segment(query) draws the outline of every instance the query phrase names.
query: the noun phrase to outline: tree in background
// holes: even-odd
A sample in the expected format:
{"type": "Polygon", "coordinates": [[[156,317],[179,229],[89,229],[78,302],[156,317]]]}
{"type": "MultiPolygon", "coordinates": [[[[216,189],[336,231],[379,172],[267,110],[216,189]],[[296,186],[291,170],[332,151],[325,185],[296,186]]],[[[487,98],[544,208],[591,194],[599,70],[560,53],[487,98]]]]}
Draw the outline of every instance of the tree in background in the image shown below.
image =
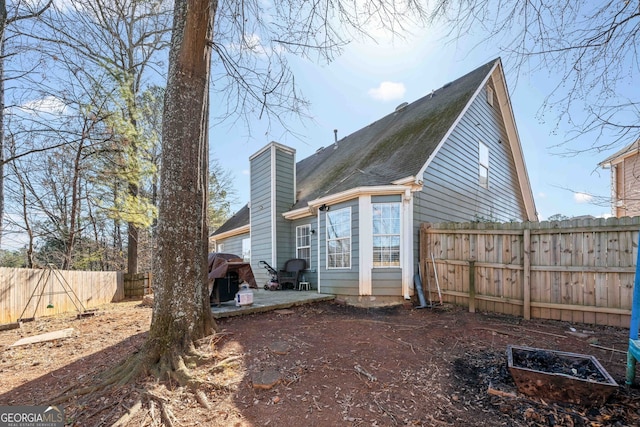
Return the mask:
{"type": "Polygon", "coordinates": [[[548,219],[548,221],[561,221],[571,219],[565,215],[558,213],[557,214],[551,215],[548,219]]]}
{"type": "Polygon", "coordinates": [[[52,4],[54,0],[50,0],[43,4],[35,4],[31,2],[17,2],[8,5],[6,0],[0,1],[0,244],[2,241],[2,236],[4,231],[3,220],[5,211],[4,196],[4,166],[9,160],[5,159],[4,154],[5,146],[4,142],[5,135],[4,131],[5,123],[5,81],[9,78],[6,74],[5,62],[7,57],[18,54],[17,50],[8,49],[7,42],[7,32],[11,25],[17,22],[36,18],[46,11],[52,4]]]}
{"type": "Polygon", "coordinates": [[[231,208],[232,204],[236,201],[236,192],[233,186],[233,175],[230,170],[224,169],[218,159],[210,159],[210,171],[208,185],[208,231],[209,235],[219,228],[232,215],[231,208]]]}
{"type": "Polygon", "coordinates": [[[536,69],[560,77],[560,81],[547,97],[541,111],[541,117],[552,112],[558,123],[565,122],[572,126],[576,137],[586,133],[593,134],[593,143],[589,146],[571,147],[571,138],[560,147],[566,155],[589,151],[597,152],[637,140],[640,120],[640,93],[636,90],[639,77],[640,11],[637,1],[617,1],[595,2],[588,0],[529,1],[507,0],[462,0],[458,1],[438,0],[430,8],[431,21],[444,24],[448,28],[450,39],[461,40],[476,31],[476,36],[485,35],[486,41],[499,48],[519,70],[536,69]]]}
{"type": "Polygon", "coordinates": [[[111,212],[115,220],[127,223],[127,271],[131,274],[138,273],[138,248],[139,230],[150,226],[153,219],[155,208],[141,189],[142,182],[155,172],[143,155],[156,141],[146,140],[139,123],[141,119],[139,103],[143,93],[150,84],[148,79],[152,77],[158,78],[162,72],[170,28],[171,6],[168,1],[130,0],[117,1],[109,0],[76,0],[57,5],[41,17],[42,30],[29,35],[46,46],[45,51],[55,63],[61,56],[72,60],[76,65],[75,73],[88,82],[94,81],[96,75],[102,79],[96,83],[110,101],[109,128],[113,135],[114,146],[118,149],[113,154],[119,158],[111,165],[117,172],[111,177],[118,181],[112,187],[115,192],[112,201],[116,208],[111,212]]]}

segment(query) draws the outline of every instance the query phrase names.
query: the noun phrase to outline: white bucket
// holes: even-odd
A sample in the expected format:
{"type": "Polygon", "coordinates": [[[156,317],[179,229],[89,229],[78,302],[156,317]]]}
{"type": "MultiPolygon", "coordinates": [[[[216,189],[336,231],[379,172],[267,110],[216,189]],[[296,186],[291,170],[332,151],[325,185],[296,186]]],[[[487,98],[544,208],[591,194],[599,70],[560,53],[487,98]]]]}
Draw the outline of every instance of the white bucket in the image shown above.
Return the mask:
{"type": "Polygon", "coordinates": [[[253,304],[253,293],[250,289],[248,284],[242,284],[239,291],[235,294],[235,300],[236,306],[240,306],[251,305],[253,304]]]}

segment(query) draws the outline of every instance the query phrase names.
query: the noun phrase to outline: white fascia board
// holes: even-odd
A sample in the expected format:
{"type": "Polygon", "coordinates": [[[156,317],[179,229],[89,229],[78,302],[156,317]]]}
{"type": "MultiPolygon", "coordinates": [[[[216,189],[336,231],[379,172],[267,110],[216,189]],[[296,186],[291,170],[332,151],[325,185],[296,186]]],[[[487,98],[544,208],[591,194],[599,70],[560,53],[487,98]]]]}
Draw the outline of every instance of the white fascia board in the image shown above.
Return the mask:
{"type": "Polygon", "coordinates": [[[358,216],[359,226],[359,296],[368,296],[372,295],[372,281],[373,259],[373,250],[365,250],[365,248],[373,248],[373,208],[370,195],[363,195],[358,198],[359,206],[358,216]]]}
{"type": "Polygon", "coordinates": [[[503,70],[500,61],[490,74],[493,78],[496,93],[502,114],[511,150],[513,155],[517,176],[525,206],[528,221],[538,221],[537,213],[530,183],[519,136],[516,125],[511,102],[509,95],[503,70]]]}
{"type": "Polygon", "coordinates": [[[216,241],[224,239],[249,232],[250,232],[250,225],[247,225],[240,227],[221,233],[214,236],[210,236],[209,240],[213,241],[216,241]]]}
{"type": "Polygon", "coordinates": [[[314,215],[318,207],[324,204],[332,205],[356,198],[365,195],[370,196],[396,194],[404,194],[408,191],[412,192],[421,190],[421,185],[415,184],[415,178],[411,177],[407,184],[399,185],[389,185],[365,187],[358,187],[339,193],[313,200],[308,202],[308,206],[283,213],[283,217],[289,220],[293,220],[303,218],[309,216],[314,215]]]}
{"type": "Polygon", "coordinates": [[[250,161],[261,154],[270,149],[273,147],[275,147],[286,152],[288,152],[295,155],[296,150],[295,149],[274,141],[272,141],[260,149],[252,155],[249,158],[250,161]]]}
{"type": "Polygon", "coordinates": [[[314,214],[313,210],[308,206],[306,207],[300,208],[295,210],[289,211],[282,214],[284,218],[290,220],[294,220],[307,217],[309,216],[313,216],[314,214]]]}

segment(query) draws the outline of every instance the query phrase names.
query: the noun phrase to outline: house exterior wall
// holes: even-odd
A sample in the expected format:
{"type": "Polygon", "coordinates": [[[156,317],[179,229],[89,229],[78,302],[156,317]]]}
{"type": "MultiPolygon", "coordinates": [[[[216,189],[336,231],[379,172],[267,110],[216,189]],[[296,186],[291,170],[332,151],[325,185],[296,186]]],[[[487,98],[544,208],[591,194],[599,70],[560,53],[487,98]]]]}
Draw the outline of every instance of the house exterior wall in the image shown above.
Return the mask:
{"type": "Polygon", "coordinates": [[[276,269],[282,267],[287,260],[293,258],[292,254],[295,252],[295,227],[292,234],[291,223],[282,216],[282,213],[289,211],[295,202],[295,157],[292,152],[288,152],[278,149],[274,151],[275,157],[275,202],[274,206],[275,210],[276,242],[276,262],[277,266],[272,266],[276,269]]]}
{"type": "Polygon", "coordinates": [[[250,233],[243,233],[223,240],[217,241],[217,246],[223,245],[223,249],[216,251],[238,255],[240,257],[242,257],[242,241],[250,237],[250,233]]]}
{"type": "Polygon", "coordinates": [[[349,201],[330,206],[330,211],[336,211],[343,208],[351,208],[351,268],[327,269],[326,242],[327,233],[326,224],[326,219],[327,211],[319,211],[319,217],[320,225],[317,232],[319,242],[318,247],[319,255],[318,259],[320,264],[318,269],[320,284],[320,292],[330,294],[353,296],[359,295],[359,225],[358,221],[359,209],[358,199],[354,199],[349,201]]]}
{"type": "Polygon", "coordinates": [[[273,263],[272,256],[272,235],[271,212],[272,207],[271,192],[271,170],[270,151],[265,151],[258,156],[252,159],[250,163],[250,186],[251,202],[250,213],[251,235],[251,251],[252,255],[251,266],[258,283],[265,283],[269,277],[268,273],[263,268],[259,266],[259,261],[263,260],[271,264],[273,263]]]}
{"type": "Polygon", "coordinates": [[[294,170],[295,158],[295,151],[275,143],[271,143],[250,158],[250,193],[251,203],[250,212],[251,236],[251,264],[258,283],[265,282],[270,278],[269,273],[259,265],[259,261],[266,261],[276,270],[283,265],[287,258],[286,254],[291,245],[290,224],[282,217],[282,213],[290,209],[293,204],[295,192],[295,174],[294,170]]]}
{"type": "Polygon", "coordinates": [[[305,217],[307,218],[298,219],[291,222],[291,234],[293,243],[289,258],[297,258],[296,247],[296,227],[306,225],[310,225],[311,230],[313,231],[310,237],[310,263],[307,267],[307,270],[304,275],[305,280],[309,282],[312,289],[317,289],[318,281],[318,276],[317,272],[318,264],[317,265],[318,257],[318,236],[317,217],[305,217]]]}
{"type": "Polygon", "coordinates": [[[615,174],[616,185],[615,188],[614,213],[616,217],[622,217],[627,216],[631,217],[640,215],[640,154],[635,154],[624,158],[620,163],[615,164],[612,168],[612,174],[615,174]]]}
{"type": "MultiPolygon", "coordinates": [[[[402,296],[402,269],[399,267],[379,268],[373,267],[371,274],[371,294],[374,296],[402,296]]],[[[399,203],[402,201],[400,195],[391,195],[387,196],[371,196],[371,203],[399,203]]],[[[401,242],[401,256],[410,254],[402,254],[403,246],[401,242]]],[[[360,250],[372,250],[372,248],[363,248],[360,250]]],[[[401,239],[406,237],[401,235],[401,239]]],[[[370,217],[369,221],[374,220],[370,217]]],[[[401,221],[404,219],[401,216],[401,221]]]]}
{"type": "Polygon", "coordinates": [[[415,193],[414,206],[414,258],[418,258],[419,227],[422,222],[441,222],[496,221],[500,222],[521,221],[526,218],[526,210],[519,185],[515,166],[499,104],[495,98],[492,107],[487,101],[486,93],[484,89],[476,98],[426,170],[423,177],[423,191],[415,193]],[[489,188],[482,187],[479,182],[479,142],[489,147],[489,188]]]}

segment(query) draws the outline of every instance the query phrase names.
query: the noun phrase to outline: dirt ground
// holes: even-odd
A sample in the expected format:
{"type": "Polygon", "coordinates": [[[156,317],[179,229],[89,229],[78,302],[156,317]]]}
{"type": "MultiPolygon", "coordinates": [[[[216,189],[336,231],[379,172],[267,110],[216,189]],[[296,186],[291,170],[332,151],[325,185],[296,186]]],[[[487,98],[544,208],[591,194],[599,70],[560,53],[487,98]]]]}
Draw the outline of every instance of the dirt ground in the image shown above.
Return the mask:
{"type": "MultiPolygon", "coordinates": [[[[200,350],[213,356],[207,364],[191,368],[195,376],[205,382],[203,397],[169,382],[163,384],[148,378],[123,387],[111,389],[106,393],[78,396],[62,404],[69,426],[108,426],[121,419],[121,425],[146,426],[168,424],[178,426],[624,426],[640,425],[640,389],[623,387],[628,330],[552,321],[526,321],[514,317],[481,313],[471,314],[456,306],[417,310],[412,308],[360,309],[332,303],[320,303],[285,310],[218,320],[219,332],[200,341],[200,350]],[[519,393],[507,368],[506,347],[510,344],[593,355],[619,384],[604,405],[578,405],[548,401],[547,397],[530,397],[519,393]],[[141,406],[137,404],[143,395],[154,397],[141,406]]],[[[0,332],[0,405],[47,405],[55,397],[100,382],[103,371],[121,362],[141,347],[149,327],[151,311],[136,301],[102,306],[93,317],[77,319],[74,314],[38,319],[14,330],[0,332]],[[74,328],[70,338],[10,348],[17,339],[67,328],[74,328]]]]}

